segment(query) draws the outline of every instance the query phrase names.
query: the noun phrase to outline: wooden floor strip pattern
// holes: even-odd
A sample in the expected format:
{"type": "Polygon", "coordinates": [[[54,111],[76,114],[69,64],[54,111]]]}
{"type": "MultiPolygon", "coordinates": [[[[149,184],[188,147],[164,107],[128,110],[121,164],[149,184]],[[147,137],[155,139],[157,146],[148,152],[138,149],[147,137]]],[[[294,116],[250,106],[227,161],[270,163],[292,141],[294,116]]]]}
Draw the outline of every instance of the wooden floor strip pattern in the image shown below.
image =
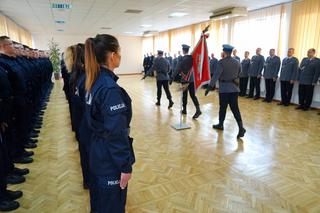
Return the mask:
{"type": "MultiPolygon", "coordinates": [[[[154,79],[147,79],[141,82],[139,76],[121,76],[119,83],[125,87],[132,98],[134,115],[131,127],[137,161],[134,167],[133,177],[129,185],[127,212],[138,213],[173,213],[184,212],[188,213],[237,212],[249,213],[254,212],[298,212],[320,213],[320,119],[315,110],[307,112],[295,110],[293,106],[288,108],[277,106],[276,103],[268,104],[243,98],[240,99],[240,106],[247,133],[243,140],[236,140],[237,126],[231,113],[228,109],[224,132],[214,130],[210,127],[218,121],[218,93],[212,93],[206,98],[201,90],[198,94],[203,114],[197,121],[191,120],[195,109],[191,101],[188,107],[188,115],[184,117],[184,121],[192,125],[191,129],[178,132],[169,125],[178,122],[180,95],[177,83],[170,87],[176,104],[172,110],[167,109],[168,100],[163,96],[160,108],[155,106],[156,86],[154,79]]],[[[56,82],[44,118],[44,124],[39,137],[39,143],[33,164],[28,165],[31,171],[25,183],[9,188],[23,190],[24,196],[19,200],[21,207],[17,212],[90,212],[88,192],[82,189],[82,179],[77,142],[70,128],[70,121],[67,103],[64,97],[61,82],[56,82]]]]}

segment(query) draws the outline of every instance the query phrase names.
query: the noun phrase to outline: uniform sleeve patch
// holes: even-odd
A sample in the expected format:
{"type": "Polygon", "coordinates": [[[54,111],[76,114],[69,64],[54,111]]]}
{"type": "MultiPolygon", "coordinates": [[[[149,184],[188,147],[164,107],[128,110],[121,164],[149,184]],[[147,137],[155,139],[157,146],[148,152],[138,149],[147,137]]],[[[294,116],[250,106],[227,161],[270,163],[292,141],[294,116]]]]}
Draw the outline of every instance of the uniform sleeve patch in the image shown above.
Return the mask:
{"type": "Polygon", "coordinates": [[[111,105],[107,106],[107,110],[109,114],[114,115],[112,114],[117,114],[123,112],[127,110],[127,105],[126,107],[125,103],[118,103],[120,104],[111,105]]]}

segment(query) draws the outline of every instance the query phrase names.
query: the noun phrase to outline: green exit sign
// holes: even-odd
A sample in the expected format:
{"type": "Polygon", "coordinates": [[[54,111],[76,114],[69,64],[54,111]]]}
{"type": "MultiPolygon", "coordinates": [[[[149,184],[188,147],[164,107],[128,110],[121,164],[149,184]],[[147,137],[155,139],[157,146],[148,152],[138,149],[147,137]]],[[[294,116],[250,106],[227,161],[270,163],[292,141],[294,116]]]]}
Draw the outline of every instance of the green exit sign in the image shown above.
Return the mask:
{"type": "Polygon", "coordinates": [[[71,4],[63,3],[52,3],[51,6],[53,9],[71,9],[71,4]]]}

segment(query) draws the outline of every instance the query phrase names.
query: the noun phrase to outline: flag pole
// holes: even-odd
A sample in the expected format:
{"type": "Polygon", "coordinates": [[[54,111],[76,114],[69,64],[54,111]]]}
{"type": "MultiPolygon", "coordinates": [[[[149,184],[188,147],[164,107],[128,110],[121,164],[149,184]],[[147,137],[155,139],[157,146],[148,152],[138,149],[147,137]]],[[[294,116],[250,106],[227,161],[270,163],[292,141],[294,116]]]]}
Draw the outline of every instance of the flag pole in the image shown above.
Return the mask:
{"type": "Polygon", "coordinates": [[[180,114],[180,118],[179,123],[171,125],[171,127],[178,131],[188,129],[192,128],[191,127],[189,124],[183,123],[183,117],[182,113],[183,107],[183,92],[184,92],[182,84],[180,85],[181,93],[181,99],[180,114]]]}

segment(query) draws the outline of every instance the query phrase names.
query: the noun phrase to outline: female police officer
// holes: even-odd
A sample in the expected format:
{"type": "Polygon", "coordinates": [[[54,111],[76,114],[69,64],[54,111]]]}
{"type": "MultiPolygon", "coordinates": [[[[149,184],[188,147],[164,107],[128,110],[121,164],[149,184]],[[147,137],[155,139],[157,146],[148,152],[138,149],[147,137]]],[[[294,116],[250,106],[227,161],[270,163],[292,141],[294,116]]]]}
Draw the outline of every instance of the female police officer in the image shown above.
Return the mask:
{"type": "Polygon", "coordinates": [[[132,140],[129,136],[129,127],[132,115],[131,100],[126,91],[119,86],[116,82],[119,78],[113,72],[115,68],[119,67],[121,59],[120,48],[119,44],[116,38],[110,35],[104,34],[99,34],[94,38],[90,38],[86,40],[85,47],[85,64],[86,80],[85,84],[86,92],[86,114],[89,126],[92,132],[90,148],[90,191],[91,211],[100,213],[105,212],[111,213],[125,212],[125,208],[127,189],[127,183],[131,177],[132,167],[135,160],[132,145],[132,140]]]}

